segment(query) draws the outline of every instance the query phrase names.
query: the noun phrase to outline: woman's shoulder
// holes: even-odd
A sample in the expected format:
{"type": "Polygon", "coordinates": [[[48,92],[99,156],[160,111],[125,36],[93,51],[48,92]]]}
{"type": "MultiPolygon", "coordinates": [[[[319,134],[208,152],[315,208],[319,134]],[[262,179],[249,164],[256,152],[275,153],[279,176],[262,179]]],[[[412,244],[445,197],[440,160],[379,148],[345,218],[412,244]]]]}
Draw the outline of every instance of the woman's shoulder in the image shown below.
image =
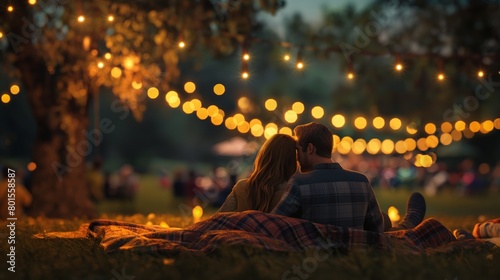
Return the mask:
{"type": "Polygon", "coordinates": [[[244,190],[246,190],[248,188],[248,184],[247,180],[249,179],[245,178],[247,179],[242,179],[236,182],[236,183],[233,188],[233,191],[244,190]]]}

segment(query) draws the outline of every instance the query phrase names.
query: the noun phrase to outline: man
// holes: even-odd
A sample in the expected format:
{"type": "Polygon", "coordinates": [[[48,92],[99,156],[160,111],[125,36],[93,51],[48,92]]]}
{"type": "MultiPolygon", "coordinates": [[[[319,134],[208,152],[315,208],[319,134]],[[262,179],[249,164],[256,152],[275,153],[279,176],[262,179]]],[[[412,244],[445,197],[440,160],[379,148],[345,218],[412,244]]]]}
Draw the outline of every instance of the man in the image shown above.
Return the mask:
{"type": "MultiPolygon", "coordinates": [[[[332,161],[331,154],[333,147],[333,139],[331,131],[323,125],[316,122],[297,126],[294,130],[297,140],[297,154],[301,173],[296,174],[291,181],[290,188],[277,206],[273,209],[272,213],[305,219],[318,223],[378,232],[384,232],[384,219],[370,183],[363,174],[343,169],[339,164],[332,161]]],[[[417,207],[419,211],[410,215],[408,211],[399,228],[393,228],[393,230],[411,228],[415,226],[421,222],[425,213],[425,201],[423,201],[423,214],[421,213],[422,207],[417,207]]],[[[421,206],[423,198],[420,194],[416,193],[410,197],[408,208],[412,210],[414,204],[421,206]]],[[[388,221],[385,230],[391,227],[388,221]]]]}

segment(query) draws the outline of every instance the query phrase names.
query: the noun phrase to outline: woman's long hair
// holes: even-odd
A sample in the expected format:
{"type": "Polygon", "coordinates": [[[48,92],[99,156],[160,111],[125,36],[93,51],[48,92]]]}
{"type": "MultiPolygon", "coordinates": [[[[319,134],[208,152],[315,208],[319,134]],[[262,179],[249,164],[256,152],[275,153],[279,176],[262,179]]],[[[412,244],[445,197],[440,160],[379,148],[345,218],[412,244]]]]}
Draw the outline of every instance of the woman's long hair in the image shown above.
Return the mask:
{"type": "Polygon", "coordinates": [[[253,170],[247,181],[249,189],[249,197],[251,209],[266,212],[272,211],[271,205],[274,194],[278,185],[288,181],[297,170],[296,147],[296,143],[293,137],[283,134],[276,134],[264,143],[256,157],[253,170]]]}

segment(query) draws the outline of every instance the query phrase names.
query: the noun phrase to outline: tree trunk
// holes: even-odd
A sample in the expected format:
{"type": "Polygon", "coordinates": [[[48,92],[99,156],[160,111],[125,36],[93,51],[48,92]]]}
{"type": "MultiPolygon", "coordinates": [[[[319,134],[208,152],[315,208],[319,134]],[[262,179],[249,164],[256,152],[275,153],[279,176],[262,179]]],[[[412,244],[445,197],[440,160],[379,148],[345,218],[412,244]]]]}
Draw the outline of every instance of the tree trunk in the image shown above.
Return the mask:
{"type": "Polygon", "coordinates": [[[20,70],[23,83],[27,91],[31,108],[37,122],[37,131],[33,154],[33,161],[38,165],[32,176],[32,186],[33,202],[28,212],[31,216],[41,216],[62,218],[81,217],[92,218],[96,216],[95,208],[90,199],[89,190],[87,186],[85,163],[86,158],[94,148],[97,140],[88,136],[89,113],[88,109],[89,97],[93,92],[87,87],[81,96],[75,96],[64,82],[80,81],[74,75],[76,73],[60,73],[57,69],[49,71],[43,59],[35,55],[29,55],[36,52],[27,52],[28,54],[18,61],[16,66],[20,70]]]}

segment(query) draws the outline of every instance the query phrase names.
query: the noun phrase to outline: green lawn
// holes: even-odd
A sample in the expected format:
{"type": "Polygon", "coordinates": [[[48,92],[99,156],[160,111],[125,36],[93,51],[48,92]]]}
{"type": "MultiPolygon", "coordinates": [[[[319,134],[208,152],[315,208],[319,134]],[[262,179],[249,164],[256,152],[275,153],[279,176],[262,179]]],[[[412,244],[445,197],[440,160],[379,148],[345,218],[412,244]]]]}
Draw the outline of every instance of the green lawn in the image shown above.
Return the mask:
{"type": "MultiPolygon", "coordinates": [[[[500,279],[500,249],[476,252],[468,250],[452,254],[412,255],[398,255],[376,251],[362,252],[352,252],[347,255],[330,255],[324,259],[318,259],[313,251],[301,253],[275,253],[248,247],[221,248],[209,255],[188,253],[183,253],[177,256],[170,256],[122,252],[107,254],[93,241],[86,239],[64,240],[39,240],[31,238],[33,234],[45,231],[68,231],[77,229],[84,220],[67,220],[22,218],[17,222],[16,235],[16,274],[8,272],[5,260],[0,271],[0,279],[188,279],[371,279],[500,279]]],[[[183,203],[173,199],[169,190],[161,190],[154,177],[144,177],[142,186],[136,201],[131,205],[115,202],[106,202],[99,205],[99,210],[107,213],[105,217],[143,224],[149,221],[155,224],[165,222],[174,227],[184,227],[192,222],[192,218],[180,214],[179,206],[183,203]],[[117,214],[121,210],[140,214],[130,215],[117,214]],[[157,213],[154,217],[147,217],[147,213],[157,213]]],[[[451,230],[458,227],[470,229],[482,214],[487,218],[500,216],[498,201],[499,196],[491,196],[468,198],[452,196],[438,196],[433,198],[428,198],[428,216],[436,217],[451,230]]],[[[400,191],[396,192],[376,191],[382,209],[386,209],[392,204],[404,212],[405,201],[410,192],[400,191]]],[[[3,222],[0,229],[1,241],[0,248],[4,261],[8,247],[6,226],[3,222]]],[[[216,210],[207,208],[205,218],[216,210]]]]}

